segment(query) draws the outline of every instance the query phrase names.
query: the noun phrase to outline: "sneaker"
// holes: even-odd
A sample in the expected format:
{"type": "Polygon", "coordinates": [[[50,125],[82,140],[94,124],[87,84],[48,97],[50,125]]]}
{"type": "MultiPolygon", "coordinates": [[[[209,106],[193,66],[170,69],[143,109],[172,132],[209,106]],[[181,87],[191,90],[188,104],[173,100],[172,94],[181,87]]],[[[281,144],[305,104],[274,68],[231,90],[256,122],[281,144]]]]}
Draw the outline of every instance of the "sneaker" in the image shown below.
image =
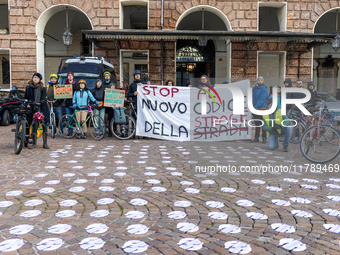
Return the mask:
{"type": "Polygon", "coordinates": [[[265,138],[263,138],[262,143],[266,143],[267,141],[267,139],[265,138]]]}
{"type": "Polygon", "coordinates": [[[69,131],[67,136],[72,136],[74,134],[70,132],[69,131]]]}
{"type": "Polygon", "coordinates": [[[85,139],[86,139],[86,133],[83,133],[83,136],[80,138],[85,139]]]}
{"type": "Polygon", "coordinates": [[[254,138],[254,139],[250,141],[252,143],[259,142],[259,138],[254,138]]]}
{"type": "Polygon", "coordinates": [[[288,152],[289,151],[288,146],[284,146],[283,148],[283,152],[288,152]]]}
{"type": "Polygon", "coordinates": [[[101,136],[100,134],[96,134],[96,138],[98,139],[102,137],[101,136]]]}
{"type": "Polygon", "coordinates": [[[77,139],[80,139],[81,138],[81,134],[77,134],[77,139]]]}

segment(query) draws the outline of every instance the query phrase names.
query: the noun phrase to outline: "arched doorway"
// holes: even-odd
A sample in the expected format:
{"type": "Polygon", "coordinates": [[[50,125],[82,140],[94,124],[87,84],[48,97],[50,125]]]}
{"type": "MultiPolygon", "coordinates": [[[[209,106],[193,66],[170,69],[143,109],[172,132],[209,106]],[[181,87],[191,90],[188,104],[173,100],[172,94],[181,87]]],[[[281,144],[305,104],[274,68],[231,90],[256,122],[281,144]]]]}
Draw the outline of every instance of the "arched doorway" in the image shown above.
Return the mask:
{"type": "Polygon", "coordinates": [[[79,55],[92,56],[92,45],[82,34],[81,30],[89,30],[93,29],[91,21],[87,15],[80,9],[72,5],[55,5],[42,13],[37,22],[36,29],[38,37],[37,44],[37,70],[44,75],[46,81],[51,73],[57,73],[61,58],[71,57],[75,54],[79,55]],[[73,43],[68,47],[66,47],[63,42],[62,35],[64,33],[66,25],[66,8],[68,8],[68,24],[72,31],[70,31],[73,35],[73,43]]]}
{"type": "MultiPolygon", "coordinates": [[[[226,80],[230,80],[230,44],[228,41],[216,40],[207,40],[204,44],[200,43],[196,40],[177,40],[176,47],[176,85],[184,85],[192,78],[199,78],[202,74],[206,74],[211,78],[214,83],[221,83],[226,80]]],[[[225,15],[219,10],[210,6],[205,6],[203,5],[194,7],[184,12],[178,20],[176,28],[178,30],[205,30],[226,31],[231,30],[229,21],[225,15]]]]}
{"type": "MultiPolygon", "coordinates": [[[[317,82],[317,87],[318,91],[323,91],[331,94],[335,96],[337,87],[339,87],[340,81],[339,70],[340,54],[339,50],[337,53],[332,47],[332,44],[323,44],[323,45],[315,47],[313,53],[313,80],[317,82]]],[[[314,28],[314,33],[324,33],[331,34],[340,30],[340,8],[335,8],[323,14],[317,21],[314,28]]]]}

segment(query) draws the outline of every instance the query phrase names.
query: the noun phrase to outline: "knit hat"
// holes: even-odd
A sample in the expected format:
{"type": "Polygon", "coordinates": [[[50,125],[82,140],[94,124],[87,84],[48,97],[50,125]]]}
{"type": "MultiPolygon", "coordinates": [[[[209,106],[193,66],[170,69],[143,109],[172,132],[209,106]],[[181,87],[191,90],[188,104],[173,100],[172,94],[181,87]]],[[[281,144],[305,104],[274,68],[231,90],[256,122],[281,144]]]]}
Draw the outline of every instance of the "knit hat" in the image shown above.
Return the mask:
{"type": "Polygon", "coordinates": [[[74,78],[74,73],[73,72],[68,72],[67,75],[68,77],[69,73],[70,75],[71,73],[74,78]]]}
{"type": "Polygon", "coordinates": [[[58,79],[58,75],[56,74],[51,74],[50,77],[51,78],[49,79],[54,78],[58,79]]]}
{"type": "Polygon", "coordinates": [[[37,76],[40,80],[41,82],[42,78],[42,75],[39,73],[34,73],[32,77],[32,80],[34,76],[37,76]]]}
{"type": "Polygon", "coordinates": [[[261,76],[260,75],[257,79],[257,83],[259,79],[262,79],[264,83],[264,78],[261,76]]]}
{"type": "Polygon", "coordinates": [[[288,87],[292,87],[292,82],[290,78],[286,78],[283,83],[288,83],[289,84],[288,87]]]}
{"type": "Polygon", "coordinates": [[[96,79],[96,84],[99,82],[103,83],[102,82],[102,80],[100,79],[96,79]]]}
{"type": "Polygon", "coordinates": [[[312,85],[313,87],[312,91],[315,87],[315,85],[311,80],[309,83],[308,81],[307,87],[309,90],[309,86],[312,85]]]}

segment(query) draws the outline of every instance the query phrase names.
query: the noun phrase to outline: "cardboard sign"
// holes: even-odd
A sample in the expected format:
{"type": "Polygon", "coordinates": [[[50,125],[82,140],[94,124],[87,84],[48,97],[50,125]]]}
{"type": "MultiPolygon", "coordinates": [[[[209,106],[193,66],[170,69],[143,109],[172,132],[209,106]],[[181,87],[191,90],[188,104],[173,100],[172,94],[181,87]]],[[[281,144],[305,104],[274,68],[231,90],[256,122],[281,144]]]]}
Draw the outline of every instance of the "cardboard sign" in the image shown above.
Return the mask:
{"type": "Polygon", "coordinates": [[[121,90],[111,89],[106,89],[105,92],[104,103],[104,107],[123,107],[124,105],[125,95],[125,91],[121,90]]]}
{"type": "Polygon", "coordinates": [[[68,99],[73,97],[73,95],[72,84],[66,84],[64,85],[57,85],[53,86],[54,88],[54,99],[68,99]]]}

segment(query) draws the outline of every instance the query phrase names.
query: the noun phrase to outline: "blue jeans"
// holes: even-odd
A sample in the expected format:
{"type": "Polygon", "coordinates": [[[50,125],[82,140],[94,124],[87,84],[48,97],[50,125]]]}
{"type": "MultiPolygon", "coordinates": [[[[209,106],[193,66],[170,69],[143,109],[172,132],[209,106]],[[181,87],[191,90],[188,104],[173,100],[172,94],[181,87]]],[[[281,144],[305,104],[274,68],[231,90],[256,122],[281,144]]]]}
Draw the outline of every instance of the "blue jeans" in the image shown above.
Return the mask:
{"type": "MultiPolygon", "coordinates": [[[[55,113],[56,117],[56,126],[58,125],[59,121],[63,114],[63,111],[62,106],[57,106],[59,107],[53,107],[53,112],[55,113]]],[[[61,122],[60,133],[62,133],[63,127],[61,122]]],[[[56,133],[56,129],[55,127],[54,133],[56,133]]],[[[49,109],[50,110],[51,110],[50,106],[49,109]]]]}
{"type": "MultiPolygon", "coordinates": [[[[94,114],[97,115],[99,115],[103,120],[105,124],[105,108],[101,109],[94,109],[94,114]]],[[[98,135],[99,132],[100,134],[104,134],[103,129],[104,128],[102,124],[102,122],[100,122],[99,130],[97,129],[95,129],[95,131],[98,135]]]]}
{"type": "MultiPolygon", "coordinates": [[[[271,150],[273,150],[277,148],[278,141],[279,135],[280,134],[269,134],[268,141],[268,148],[271,150]]],[[[284,127],[282,130],[281,135],[284,135],[284,139],[283,146],[284,147],[289,145],[289,141],[292,133],[292,128],[290,127],[284,127]]]]}
{"type": "MultiPolygon", "coordinates": [[[[66,113],[72,115],[74,113],[74,109],[72,108],[66,108],[66,113]]],[[[68,133],[72,134],[73,133],[73,129],[71,128],[69,128],[68,131],[68,133]]]]}

